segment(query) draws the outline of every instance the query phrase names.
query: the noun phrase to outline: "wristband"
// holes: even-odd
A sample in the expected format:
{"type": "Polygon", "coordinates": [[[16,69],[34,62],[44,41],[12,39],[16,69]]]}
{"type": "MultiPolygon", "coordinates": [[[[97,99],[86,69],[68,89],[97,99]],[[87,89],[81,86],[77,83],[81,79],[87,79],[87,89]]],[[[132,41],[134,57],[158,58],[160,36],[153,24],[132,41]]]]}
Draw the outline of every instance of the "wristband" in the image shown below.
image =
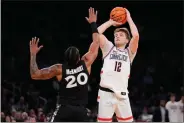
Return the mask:
{"type": "Polygon", "coordinates": [[[92,33],[98,33],[96,22],[92,22],[91,25],[92,33]]]}

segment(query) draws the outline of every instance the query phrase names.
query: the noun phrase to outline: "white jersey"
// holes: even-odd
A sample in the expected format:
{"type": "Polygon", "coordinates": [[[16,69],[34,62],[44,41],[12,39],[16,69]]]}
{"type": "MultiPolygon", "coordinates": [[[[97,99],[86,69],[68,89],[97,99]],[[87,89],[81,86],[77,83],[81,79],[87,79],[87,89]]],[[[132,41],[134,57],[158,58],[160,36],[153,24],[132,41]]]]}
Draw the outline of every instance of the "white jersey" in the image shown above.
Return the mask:
{"type": "Polygon", "coordinates": [[[166,109],[168,110],[169,116],[169,121],[172,122],[178,122],[178,104],[179,103],[175,102],[168,101],[166,104],[166,109]]]}
{"type": "MultiPolygon", "coordinates": [[[[112,47],[106,55],[105,57],[104,55],[104,61],[103,66],[101,70],[101,79],[100,86],[111,89],[113,91],[118,93],[120,92],[124,92],[128,93],[128,89],[127,91],[128,85],[128,81],[130,73],[130,68],[131,64],[129,56],[128,49],[121,49],[121,50],[116,48],[115,46],[111,45],[112,47]]],[[[128,95],[127,93],[126,95],[128,95]]]]}
{"type": "Polygon", "coordinates": [[[181,102],[183,101],[179,101],[177,102],[178,104],[178,122],[184,122],[184,103],[181,102]]]}

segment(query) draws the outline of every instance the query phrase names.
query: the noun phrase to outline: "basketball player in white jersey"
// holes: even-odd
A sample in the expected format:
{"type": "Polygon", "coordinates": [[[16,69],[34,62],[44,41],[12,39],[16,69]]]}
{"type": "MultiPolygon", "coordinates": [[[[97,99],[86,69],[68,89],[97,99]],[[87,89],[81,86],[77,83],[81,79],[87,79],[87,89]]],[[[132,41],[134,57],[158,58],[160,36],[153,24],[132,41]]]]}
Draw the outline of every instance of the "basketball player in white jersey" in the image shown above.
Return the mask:
{"type": "Polygon", "coordinates": [[[116,117],[118,121],[119,122],[132,122],[133,118],[129,100],[127,87],[128,89],[128,79],[129,79],[131,63],[132,63],[135,56],[138,48],[139,36],[138,30],[131,17],[130,13],[126,8],[127,20],[128,24],[129,24],[132,36],[131,38],[129,31],[125,28],[117,28],[114,32],[114,44],[106,38],[103,34],[104,31],[111,26],[118,26],[122,24],[111,20],[111,19],[103,24],[99,27],[98,26],[98,30],[100,34],[100,47],[102,51],[103,57],[104,62],[101,71],[101,78],[99,91],[98,98],[99,105],[98,114],[98,122],[112,122],[112,117],[115,112],[116,116],[116,117]],[[126,47],[129,42],[129,44],[127,48],[126,47]]]}
{"type": "Polygon", "coordinates": [[[182,96],[180,101],[176,102],[178,103],[178,121],[176,122],[184,122],[184,96],[182,96]]]}
{"type": "Polygon", "coordinates": [[[169,116],[169,122],[178,122],[178,115],[177,117],[178,113],[178,105],[176,101],[175,100],[175,95],[173,94],[171,94],[170,99],[171,100],[166,103],[166,109],[168,110],[169,116]]]}

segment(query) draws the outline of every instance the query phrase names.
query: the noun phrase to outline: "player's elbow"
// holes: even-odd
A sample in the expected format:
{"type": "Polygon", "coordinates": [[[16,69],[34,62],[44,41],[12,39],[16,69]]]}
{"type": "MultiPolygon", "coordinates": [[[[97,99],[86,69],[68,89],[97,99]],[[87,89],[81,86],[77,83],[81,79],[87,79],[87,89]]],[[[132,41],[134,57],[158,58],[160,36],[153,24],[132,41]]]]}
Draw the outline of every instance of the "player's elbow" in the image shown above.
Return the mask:
{"type": "Polygon", "coordinates": [[[133,38],[134,40],[139,41],[139,34],[137,33],[136,32],[133,36],[133,38]]]}
{"type": "Polygon", "coordinates": [[[100,27],[97,28],[97,29],[100,34],[104,33],[103,32],[103,29],[100,27]]]}
{"type": "Polygon", "coordinates": [[[99,45],[99,38],[95,38],[94,40],[93,38],[93,43],[95,43],[95,45],[99,45]]]}
{"type": "Polygon", "coordinates": [[[99,38],[99,34],[97,33],[93,33],[93,42],[98,43],[99,41],[98,42],[99,38]]]}
{"type": "Polygon", "coordinates": [[[31,74],[30,73],[31,79],[35,80],[39,80],[39,78],[40,78],[38,74],[34,73],[32,73],[31,74]]]}
{"type": "Polygon", "coordinates": [[[102,34],[99,35],[99,41],[101,49],[105,44],[106,38],[103,34],[102,34]]]}
{"type": "Polygon", "coordinates": [[[36,75],[32,74],[31,75],[31,79],[36,80],[38,80],[38,77],[36,75]]]}

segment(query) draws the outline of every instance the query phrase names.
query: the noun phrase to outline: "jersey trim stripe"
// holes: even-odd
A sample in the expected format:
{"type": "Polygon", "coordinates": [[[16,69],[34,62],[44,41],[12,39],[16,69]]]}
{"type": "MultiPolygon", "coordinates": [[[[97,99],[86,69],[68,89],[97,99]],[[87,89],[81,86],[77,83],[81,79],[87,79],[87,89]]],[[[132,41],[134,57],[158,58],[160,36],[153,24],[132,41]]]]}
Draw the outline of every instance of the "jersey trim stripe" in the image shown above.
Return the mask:
{"type": "Polygon", "coordinates": [[[50,120],[50,122],[54,122],[55,116],[56,116],[58,112],[60,107],[61,107],[61,105],[57,105],[56,108],[56,109],[52,116],[50,120]]]}
{"type": "Polygon", "coordinates": [[[102,118],[98,117],[98,120],[101,121],[112,121],[112,118],[102,118]]]}
{"type": "Polygon", "coordinates": [[[100,73],[101,75],[103,73],[103,69],[100,73]]]}
{"type": "Polygon", "coordinates": [[[124,118],[121,118],[116,116],[118,120],[120,120],[124,121],[133,119],[133,116],[128,117],[124,118]]]}
{"type": "Polygon", "coordinates": [[[109,51],[103,58],[104,59],[107,57],[114,47],[113,45],[112,47],[109,51]]]}
{"type": "Polygon", "coordinates": [[[116,50],[117,50],[121,52],[125,52],[126,50],[127,49],[122,49],[124,50],[118,49],[116,46],[116,50]]]}

